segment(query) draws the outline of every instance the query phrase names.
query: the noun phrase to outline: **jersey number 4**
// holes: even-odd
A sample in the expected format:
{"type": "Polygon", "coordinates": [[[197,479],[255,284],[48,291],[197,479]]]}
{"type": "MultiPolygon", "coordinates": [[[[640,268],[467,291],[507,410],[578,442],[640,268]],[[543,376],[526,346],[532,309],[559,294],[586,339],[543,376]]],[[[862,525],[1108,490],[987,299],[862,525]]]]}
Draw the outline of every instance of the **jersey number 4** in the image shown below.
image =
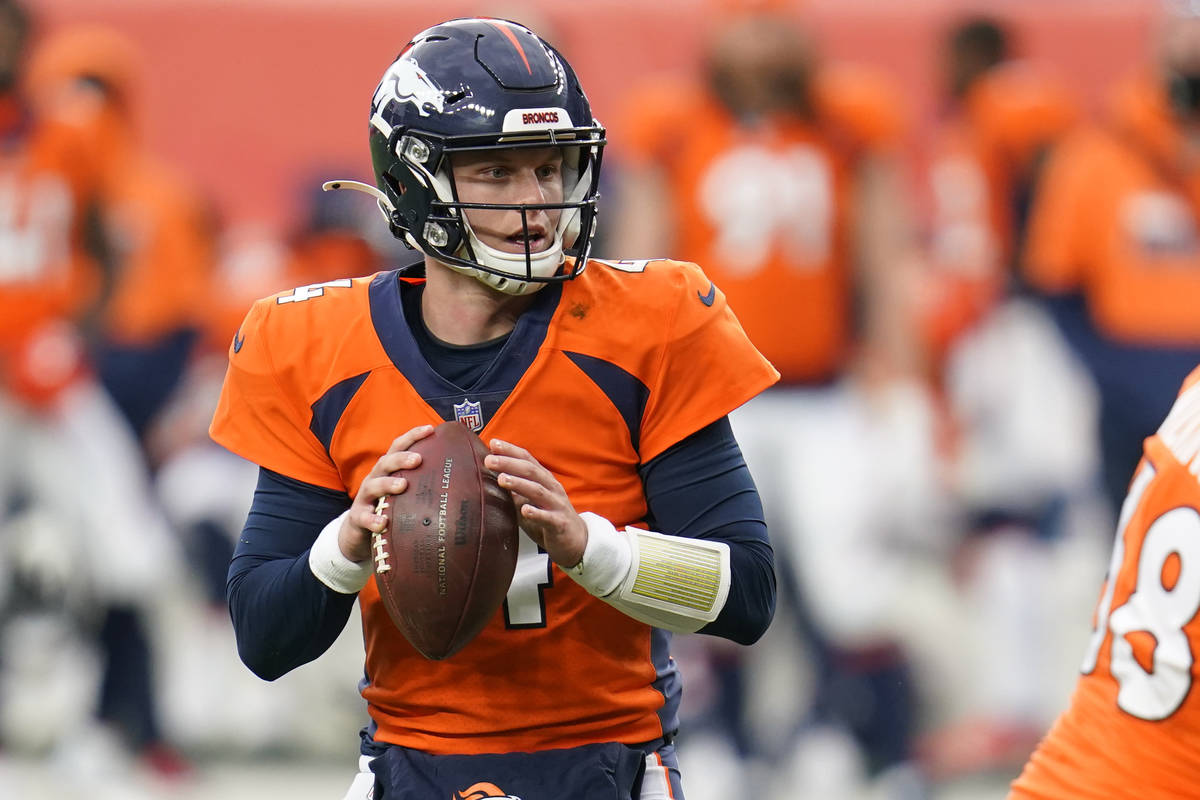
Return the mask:
{"type": "Polygon", "coordinates": [[[323,296],[326,288],[349,288],[353,285],[352,279],[344,278],[295,288],[288,294],[282,294],[275,299],[279,305],[300,302],[323,296]]]}
{"type": "Polygon", "coordinates": [[[1200,513],[1187,506],[1175,508],[1156,518],[1146,531],[1137,558],[1137,575],[1134,590],[1124,604],[1110,611],[1118,575],[1124,560],[1129,524],[1156,472],[1150,464],[1143,463],[1132,483],[1122,508],[1107,582],[1097,610],[1097,621],[1081,669],[1085,675],[1094,672],[1107,631],[1112,632],[1111,673],[1119,686],[1117,705],[1125,713],[1149,721],[1161,721],[1176,712],[1191,689],[1194,657],[1184,628],[1200,610],[1200,513]],[[1149,660],[1136,658],[1134,643],[1138,634],[1149,634],[1153,643],[1149,660]]]}
{"type": "Polygon", "coordinates": [[[521,529],[518,539],[518,555],[516,567],[504,604],[506,628],[513,629],[543,628],[546,624],[545,589],[553,585],[553,567],[549,556],[521,529]]]}

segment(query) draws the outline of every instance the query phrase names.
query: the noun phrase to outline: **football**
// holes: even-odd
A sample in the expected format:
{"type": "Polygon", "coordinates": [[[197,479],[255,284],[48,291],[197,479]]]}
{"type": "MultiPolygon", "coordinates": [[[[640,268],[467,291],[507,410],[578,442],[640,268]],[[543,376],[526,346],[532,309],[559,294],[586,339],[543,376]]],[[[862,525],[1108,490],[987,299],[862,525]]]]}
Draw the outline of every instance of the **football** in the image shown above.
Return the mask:
{"type": "Polygon", "coordinates": [[[420,466],[395,473],[410,482],[402,494],[380,498],[380,511],[387,519],[385,530],[373,536],[372,548],[376,583],[384,606],[395,625],[417,651],[433,661],[448,658],[466,646],[487,624],[503,602],[515,571],[519,532],[516,510],[509,493],[498,485],[496,475],[482,465],[488,449],[480,439],[461,422],[445,422],[437,426],[433,434],[415,443],[409,450],[422,454],[420,466]]]}

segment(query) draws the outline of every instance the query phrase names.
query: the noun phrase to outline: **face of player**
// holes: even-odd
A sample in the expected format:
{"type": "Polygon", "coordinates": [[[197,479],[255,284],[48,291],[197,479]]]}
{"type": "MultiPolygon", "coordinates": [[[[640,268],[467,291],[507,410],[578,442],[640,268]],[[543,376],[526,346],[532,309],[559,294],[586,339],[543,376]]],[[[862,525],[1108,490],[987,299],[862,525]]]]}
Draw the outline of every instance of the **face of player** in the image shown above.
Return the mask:
{"type": "Polygon", "coordinates": [[[713,43],[708,56],[709,77],[714,91],[726,106],[736,114],[751,116],[773,112],[794,113],[808,113],[810,74],[813,68],[811,47],[802,32],[787,21],[770,16],[753,16],[729,24],[713,43]]]}
{"type": "MultiPolygon", "coordinates": [[[[517,205],[562,203],[564,195],[562,150],[557,147],[516,149],[452,154],[452,169],[460,202],[517,205]]],[[[526,212],[524,225],[520,210],[473,209],[465,212],[475,235],[486,245],[503,252],[524,253],[527,245],[530,253],[542,252],[551,245],[562,211],[558,209],[533,209],[526,212]]]]}

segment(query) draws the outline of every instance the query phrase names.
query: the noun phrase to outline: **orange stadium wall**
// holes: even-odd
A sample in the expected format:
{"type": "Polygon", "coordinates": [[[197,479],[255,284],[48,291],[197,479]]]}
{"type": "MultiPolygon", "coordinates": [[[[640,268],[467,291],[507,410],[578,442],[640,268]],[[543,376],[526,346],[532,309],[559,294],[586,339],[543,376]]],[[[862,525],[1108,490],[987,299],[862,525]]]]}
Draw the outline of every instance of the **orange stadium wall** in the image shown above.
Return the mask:
{"type": "MultiPolygon", "coordinates": [[[[367,103],[377,79],[410,34],[445,17],[482,14],[514,18],[546,32],[574,63],[601,119],[613,116],[627,87],[654,71],[694,69],[705,37],[720,21],[720,11],[738,0],[585,0],[581,2],[422,2],[394,0],[31,0],[30,5],[43,35],[69,23],[104,23],[122,30],[141,48],[145,61],[141,120],[149,147],[176,162],[207,191],[226,222],[253,220],[286,230],[302,193],[313,189],[321,177],[369,177],[366,144],[367,103]]],[[[882,67],[897,83],[912,114],[914,160],[936,109],[938,41],[945,26],[966,13],[982,11],[1010,23],[1024,55],[1055,68],[1094,107],[1108,83],[1145,56],[1159,0],[995,0],[986,3],[943,0],[809,0],[794,3],[796,14],[813,27],[825,55],[882,67]]],[[[610,131],[610,159],[620,165],[620,131],[610,131]]]]}

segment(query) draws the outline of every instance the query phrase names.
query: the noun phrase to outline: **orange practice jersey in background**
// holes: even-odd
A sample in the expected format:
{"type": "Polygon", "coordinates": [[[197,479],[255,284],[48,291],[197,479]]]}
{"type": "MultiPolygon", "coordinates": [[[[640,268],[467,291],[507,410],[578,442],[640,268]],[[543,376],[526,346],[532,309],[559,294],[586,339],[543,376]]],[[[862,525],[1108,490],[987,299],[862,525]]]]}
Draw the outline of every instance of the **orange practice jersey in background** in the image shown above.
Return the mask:
{"type": "Polygon", "coordinates": [[[1146,439],[1144,459],[1136,471],[1121,513],[1108,577],[1096,613],[1096,626],[1070,706],[1046,736],[1013,787],[1011,798],[1049,800],[1153,800],[1200,796],[1200,693],[1194,689],[1200,677],[1200,617],[1200,391],[1200,368],[1188,378],[1175,405],[1155,436],[1146,439]]]}
{"type": "Polygon", "coordinates": [[[13,101],[0,99],[0,386],[36,407],[50,402],[82,372],[82,347],[73,327],[93,306],[103,285],[100,267],[85,247],[85,216],[91,213],[97,184],[96,162],[87,132],[72,116],[34,120],[23,117],[13,101]]]}
{"type": "Polygon", "coordinates": [[[33,126],[7,141],[0,130],[0,241],[0,347],[10,349],[42,323],[57,318],[72,318],[93,299],[100,285],[98,267],[83,250],[83,215],[96,186],[95,164],[83,129],[65,121],[50,120],[28,123],[33,126]]]}
{"type": "Polygon", "coordinates": [[[180,329],[199,327],[209,296],[215,255],[212,232],[199,199],[170,167],[142,153],[131,153],[115,165],[120,173],[104,187],[105,221],[119,269],[103,318],[104,334],[111,340],[124,345],[149,345],[180,329]]]}
{"type": "Polygon", "coordinates": [[[86,131],[103,211],[105,243],[111,254],[112,282],[100,323],[102,337],[124,345],[150,345],[179,329],[195,327],[206,302],[213,256],[210,231],[198,194],[175,168],[149,153],[138,141],[136,118],[139,78],[143,66],[132,43],[115,30],[84,25],[65,29],[41,42],[31,55],[27,83],[32,102],[48,114],[69,113],[86,131]],[[107,87],[102,91],[82,79],[91,78],[107,87]]]}
{"type": "MultiPolygon", "coordinates": [[[[578,279],[541,289],[491,370],[466,391],[447,383],[424,363],[404,319],[396,271],[304,289],[261,300],[252,307],[230,351],[230,368],[210,433],[217,442],[262,466],[295,479],[352,494],[395,437],[415,426],[455,418],[455,404],[479,403],[484,441],[496,436],[526,448],[562,482],[577,510],[598,512],[621,527],[642,521],[647,511],[638,466],[737,407],[777,379],[777,374],[749,342],[720,293],[695,265],[666,261],[592,262],[578,279]]],[[[557,748],[604,741],[639,743],[659,738],[678,705],[679,686],[668,651],[669,635],[633,620],[586,593],[522,535],[516,576],[503,609],[468,647],[446,661],[431,662],[418,655],[388,619],[373,581],[360,593],[369,682],[363,691],[380,740],[436,753],[480,753],[557,748]]]]}
{"type": "Polygon", "coordinates": [[[785,115],[761,120],[756,126],[741,125],[699,85],[649,85],[634,97],[622,121],[622,153],[630,163],[664,169],[676,215],[674,252],[685,260],[699,262],[726,295],[753,342],[780,371],[785,381],[820,381],[838,373],[851,348],[853,267],[849,262],[852,221],[850,190],[857,161],[865,152],[896,146],[901,127],[893,93],[870,72],[848,67],[825,67],[814,80],[815,123],[785,115]]]}
{"type": "Polygon", "coordinates": [[[1025,62],[1013,62],[993,69],[974,83],[952,115],[943,123],[929,168],[929,189],[931,197],[930,251],[935,270],[932,276],[941,298],[924,322],[928,338],[937,352],[944,351],[954,337],[984,314],[1005,290],[1019,237],[1017,206],[1031,186],[1045,151],[1071,128],[1078,116],[1077,104],[1064,87],[1042,71],[1025,62]]]}
{"type": "Polygon", "coordinates": [[[1188,346],[1200,343],[1200,314],[1196,314],[1196,298],[1200,296],[1200,166],[1185,167],[1182,134],[1173,122],[1162,82],[1149,74],[1125,81],[1115,92],[1109,121],[1102,127],[1081,132],[1063,141],[1048,164],[1030,224],[1026,274],[1031,284],[1046,292],[1083,292],[1098,330],[1117,341],[1135,344],[1188,346]]]}

